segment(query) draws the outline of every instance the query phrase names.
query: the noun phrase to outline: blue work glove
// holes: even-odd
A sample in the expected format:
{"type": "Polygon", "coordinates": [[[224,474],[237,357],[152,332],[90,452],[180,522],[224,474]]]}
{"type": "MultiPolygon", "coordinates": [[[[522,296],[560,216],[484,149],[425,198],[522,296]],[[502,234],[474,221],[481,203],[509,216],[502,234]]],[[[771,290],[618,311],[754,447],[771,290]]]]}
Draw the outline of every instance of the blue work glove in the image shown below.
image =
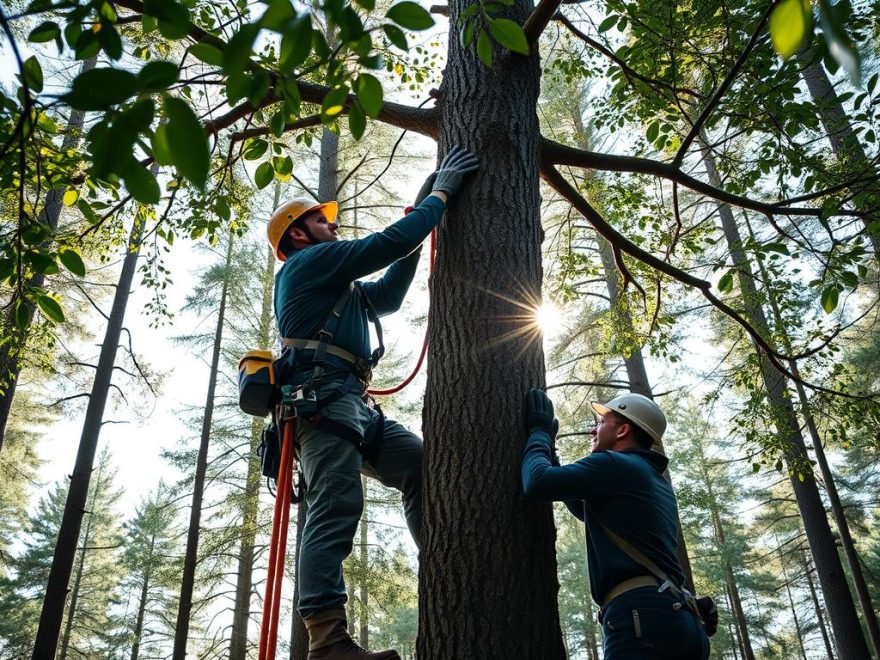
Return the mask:
{"type": "Polygon", "coordinates": [[[475,155],[465,149],[456,147],[442,161],[431,191],[442,191],[451,197],[458,192],[466,176],[475,172],[479,169],[479,161],[475,155]]]}
{"type": "MultiPolygon", "coordinates": [[[[526,424],[530,434],[537,430],[545,431],[552,439],[555,435],[554,430],[554,413],[553,404],[544,391],[536,388],[531,388],[526,396],[526,424]]],[[[558,422],[555,427],[558,431],[558,422]]]]}
{"type": "Polygon", "coordinates": [[[418,192],[413,205],[415,207],[419,205],[433,190],[434,183],[438,173],[435,171],[428,176],[418,192]]]}

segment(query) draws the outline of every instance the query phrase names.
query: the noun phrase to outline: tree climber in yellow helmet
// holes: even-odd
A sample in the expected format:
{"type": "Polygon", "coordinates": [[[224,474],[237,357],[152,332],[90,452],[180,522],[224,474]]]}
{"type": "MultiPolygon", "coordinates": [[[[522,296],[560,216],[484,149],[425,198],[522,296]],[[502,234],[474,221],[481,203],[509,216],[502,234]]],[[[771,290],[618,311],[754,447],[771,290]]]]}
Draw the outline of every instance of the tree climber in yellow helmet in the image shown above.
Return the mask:
{"type": "Polygon", "coordinates": [[[417,546],[421,529],[421,485],[422,439],[371,406],[366,393],[372,369],[383,352],[379,317],[398,310],[416,272],[421,243],[440,222],[448,199],[458,191],[465,177],[479,169],[477,157],[463,149],[454,149],[422,186],[414,210],[382,231],[359,240],[339,240],[336,220],[338,209],[336,202],[318,203],[300,197],[277,207],[268,224],[268,238],[278,258],[285,263],[276,276],[274,302],[276,320],[284,348],[279,370],[280,382],[294,385],[299,403],[296,441],[307,488],[308,508],[299,556],[300,612],[310,636],[309,660],[400,660],[396,651],[368,652],[355,643],[348,634],[344,607],[347,598],[341,565],[352,549],[354,534],[363,509],[362,473],[401,491],[407,524],[417,546]],[[368,320],[376,324],[380,347],[371,351],[368,320]],[[385,275],[372,283],[357,281],[388,266],[385,275]]]}

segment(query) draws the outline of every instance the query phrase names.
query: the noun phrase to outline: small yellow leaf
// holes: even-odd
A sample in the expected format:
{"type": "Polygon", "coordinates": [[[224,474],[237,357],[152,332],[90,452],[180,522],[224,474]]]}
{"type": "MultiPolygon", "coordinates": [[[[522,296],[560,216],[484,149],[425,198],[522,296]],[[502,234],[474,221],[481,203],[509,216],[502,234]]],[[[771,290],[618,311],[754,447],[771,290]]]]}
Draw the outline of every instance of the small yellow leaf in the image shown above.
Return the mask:
{"type": "Polygon", "coordinates": [[[782,0],[772,13],[769,23],[769,30],[775,50],[784,58],[788,58],[797,52],[806,41],[812,26],[812,14],[809,2],[802,0],[782,0]]]}
{"type": "Polygon", "coordinates": [[[78,197],[78,191],[70,189],[65,192],[63,196],[63,202],[64,206],[71,206],[77,201],[78,197]]]}

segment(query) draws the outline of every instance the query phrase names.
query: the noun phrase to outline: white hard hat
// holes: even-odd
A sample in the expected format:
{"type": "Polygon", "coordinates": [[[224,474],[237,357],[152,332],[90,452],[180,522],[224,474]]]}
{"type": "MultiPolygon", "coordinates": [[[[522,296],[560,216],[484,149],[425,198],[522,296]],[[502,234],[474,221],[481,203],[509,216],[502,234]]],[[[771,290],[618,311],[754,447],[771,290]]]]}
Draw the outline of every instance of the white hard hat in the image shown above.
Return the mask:
{"type": "Polygon", "coordinates": [[[649,434],[656,443],[661,443],[667,424],[665,415],[658,405],[651,399],[641,394],[627,393],[618,396],[604,404],[592,401],[591,406],[596,413],[603,416],[610,412],[614,412],[632,422],[649,434]]]}

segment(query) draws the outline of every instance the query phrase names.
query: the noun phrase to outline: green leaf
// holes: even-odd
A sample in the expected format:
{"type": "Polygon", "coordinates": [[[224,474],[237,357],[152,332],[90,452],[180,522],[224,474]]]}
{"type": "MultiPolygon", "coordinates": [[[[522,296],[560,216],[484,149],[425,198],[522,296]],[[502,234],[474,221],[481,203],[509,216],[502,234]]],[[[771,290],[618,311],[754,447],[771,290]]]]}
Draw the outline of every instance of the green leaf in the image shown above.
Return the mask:
{"type": "Polygon", "coordinates": [[[86,219],[90,223],[94,224],[98,222],[98,218],[94,211],[88,202],[85,199],[81,198],[76,203],[77,207],[86,219]]]}
{"type": "Polygon", "coordinates": [[[268,141],[260,139],[255,139],[247,145],[243,152],[243,157],[247,160],[256,160],[264,155],[268,148],[268,141]]]}
{"type": "Polygon", "coordinates": [[[127,100],[137,92],[138,86],[138,79],[134,74],[120,69],[108,68],[99,68],[79,74],[73,81],[71,91],[62,98],[74,109],[85,110],[103,110],[127,100]]]}
{"type": "Polygon", "coordinates": [[[365,131],[366,125],[366,117],[364,112],[361,108],[360,103],[356,102],[351,107],[348,115],[349,129],[353,137],[357,140],[361,138],[365,131]]]}
{"type": "Polygon", "coordinates": [[[332,88],[325,96],[322,102],[322,119],[326,124],[328,120],[337,116],[343,111],[348,98],[348,89],[345,85],[332,88]]]}
{"type": "Polygon", "coordinates": [[[260,19],[260,25],[265,29],[276,31],[281,31],[284,24],[296,17],[296,12],[289,0],[270,0],[267,4],[269,5],[265,12],[260,19]]]}
{"type": "Polygon", "coordinates": [[[43,251],[37,252],[29,252],[25,253],[24,258],[36,271],[44,275],[52,275],[59,272],[56,260],[50,257],[43,251]]]}
{"type": "Polygon", "coordinates": [[[829,314],[834,311],[838,304],[839,291],[836,286],[829,286],[822,291],[821,298],[821,304],[824,311],[829,314]]]}
{"type": "Polygon", "coordinates": [[[828,0],[819,0],[819,18],[822,31],[827,43],[829,53],[846,71],[854,86],[861,87],[861,59],[857,49],[847,34],[845,23],[847,18],[846,3],[840,2],[832,6],[828,0]]]}
{"type": "Polygon", "coordinates": [[[787,247],[784,243],[778,242],[774,242],[763,245],[763,250],[765,251],[778,253],[784,255],[788,255],[790,254],[787,247]]]}
{"type": "Polygon", "coordinates": [[[173,63],[165,61],[154,61],[146,64],[138,74],[138,78],[141,88],[146,91],[159,91],[164,90],[177,81],[179,77],[179,71],[177,66],[173,63]]]}
{"type": "Polygon", "coordinates": [[[257,188],[262,189],[269,185],[274,177],[274,170],[270,162],[267,161],[260,164],[257,168],[254,177],[257,188]]]}
{"type": "Polygon", "coordinates": [[[845,271],[841,273],[841,281],[847,286],[853,288],[857,287],[859,283],[859,277],[854,273],[850,271],[845,271]]]}
{"type": "Polygon", "coordinates": [[[618,21],[620,17],[617,15],[610,15],[603,20],[598,27],[598,32],[603,33],[611,29],[618,21]]]}
{"type": "Polygon", "coordinates": [[[269,122],[269,126],[272,133],[275,137],[280,137],[284,134],[285,120],[285,114],[282,109],[275,113],[274,113],[269,122]]]}
{"type": "Polygon", "coordinates": [[[772,42],[776,51],[784,58],[788,58],[798,51],[805,43],[810,33],[812,26],[812,13],[809,0],[781,0],[771,14],[769,22],[769,30],[772,42]]]}
{"type": "Polygon", "coordinates": [[[467,6],[459,15],[457,21],[459,24],[463,23],[473,16],[479,11],[481,7],[480,3],[474,3],[467,6]]]}
{"type": "Polygon", "coordinates": [[[69,249],[62,249],[58,255],[59,259],[66,269],[72,273],[80,277],[85,276],[86,272],[85,265],[80,255],[76,251],[69,249]]]}
{"type": "Polygon", "coordinates": [[[168,129],[167,124],[162,123],[156,129],[151,140],[151,144],[155,161],[159,165],[167,166],[174,164],[168,139],[168,129]]]}
{"type": "Polygon", "coordinates": [[[754,474],[757,474],[760,470],[760,463],[753,463],[752,466],[752,470],[754,474]]]}
{"type": "Polygon", "coordinates": [[[433,26],[435,22],[428,11],[415,2],[405,0],[390,7],[386,15],[390,19],[404,28],[416,31],[424,30],[433,26]]]}
{"type": "Polygon", "coordinates": [[[368,12],[375,10],[375,0],[355,0],[356,3],[368,12]]]}
{"type": "Polygon", "coordinates": [[[731,291],[733,287],[733,276],[732,272],[728,271],[719,280],[718,285],[719,291],[727,293],[731,291]]]}
{"type": "Polygon", "coordinates": [[[487,33],[483,30],[480,30],[477,40],[477,54],[481,62],[487,67],[491,67],[493,55],[492,44],[487,33]]]}
{"type": "Polygon", "coordinates": [[[246,24],[237,32],[232,37],[223,52],[223,71],[228,74],[244,71],[250,62],[250,58],[254,42],[260,29],[258,25],[254,24],[246,24]]]}
{"type": "Polygon", "coordinates": [[[504,18],[500,18],[489,21],[489,30],[492,37],[502,46],[514,52],[526,55],[530,52],[529,45],[523,29],[519,24],[512,20],[504,18]]]}
{"type": "Polygon", "coordinates": [[[659,134],[659,121],[653,121],[648,127],[646,133],[646,137],[649,142],[653,143],[657,138],[659,134]]]}
{"type": "Polygon", "coordinates": [[[296,18],[285,31],[282,38],[279,59],[279,66],[282,71],[290,71],[305,62],[311,52],[313,40],[313,31],[310,14],[306,13],[296,18]]]}
{"type": "Polygon", "coordinates": [[[183,4],[172,0],[144,0],[144,14],[156,18],[160,33],[168,39],[180,39],[188,35],[189,29],[189,11],[183,4]]]}
{"type": "Polygon", "coordinates": [[[43,74],[41,66],[35,56],[30,56],[23,64],[23,69],[24,81],[33,93],[38,93],[42,91],[43,87],[43,74]]]}
{"type": "Polygon", "coordinates": [[[460,30],[460,43],[463,49],[468,49],[472,43],[475,35],[476,25],[476,21],[470,21],[460,30]]]}
{"type": "Polygon", "coordinates": [[[134,199],[142,204],[152,205],[158,203],[161,197],[161,191],[155,177],[149,170],[138,163],[134,162],[122,172],[122,176],[128,191],[134,199]]]}
{"type": "Polygon", "coordinates": [[[364,112],[371,118],[375,119],[381,110],[383,103],[383,91],[379,80],[370,74],[361,74],[356,81],[355,88],[359,102],[364,112]]]}
{"type": "Polygon", "coordinates": [[[164,105],[165,113],[168,118],[167,130],[168,144],[174,165],[182,175],[199,188],[203,187],[207,179],[210,162],[210,156],[207,139],[203,129],[192,109],[182,100],[170,97],[165,99],[164,105]]]}
{"type": "Polygon", "coordinates": [[[275,172],[282,177],[288,177],[292,172],[293,166],[293,162],[290,156],[276,156],[272,158],[272,165],[275,172]]]}
{"type": "Polygon", "coordinates": [[[19,330],[26,330],[28,327],[32,318],[30,309],[23,299],[19,298],[16,303],[15,318],[15,324],[19,330]]]}
{"type": "Polygon", "coordinates": [[[58,24],[51,21],[45,21],[32,30],[28,37],[28,41],[35,43],[44,43],[52,40],[61,35],[61,30],[58,24]]]}
{"type": "Polygon", "coordinates": [[[217,48],[212,45],[205,43],[197,43],[190,47],[190,53],[199,60],[207,64],[214,66],[218,66],[222,65],[223,57],[222,52],[217,48]]]}
{"type": "Polygon", "coordinates": [[[60,323],[64,321],[65,317],[62,309],[56,300],[44,294],[40,294],[37,298],[37,303],[42,313],[50,320],[56,323],[60,323]]]}
{"type": "Polygon", "coordinates": [[[400,49],[405,51],[408,50],[408,43],[404,32],[396,26],[391,24],[386,24],[382,26],[385,34],[391,43],[400,49]]]}

